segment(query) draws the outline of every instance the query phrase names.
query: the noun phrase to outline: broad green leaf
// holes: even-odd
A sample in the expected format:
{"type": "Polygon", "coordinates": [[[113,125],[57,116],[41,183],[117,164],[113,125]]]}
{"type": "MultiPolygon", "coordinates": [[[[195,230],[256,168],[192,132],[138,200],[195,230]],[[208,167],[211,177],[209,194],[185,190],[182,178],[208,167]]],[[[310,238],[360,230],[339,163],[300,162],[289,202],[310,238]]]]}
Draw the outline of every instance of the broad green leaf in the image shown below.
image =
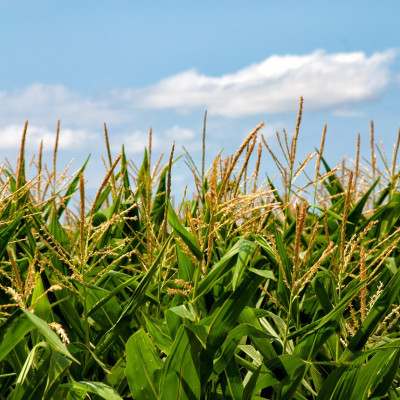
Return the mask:
{"type": "Polygon", "coordinates": [[[234,357],[231,358],[226,367],[223,376],[222,383],[222,387],[224,394],[224,398],[228,399],[239,400],[243,399],[243,384],[241,375],[238,366],[234,357]]]}
{"type": "Polygon", "coordinates": [[[167,355],[169,354],[171,347],[173,342],[170,337],[167,333],[167,328],[166,324],[161,320],[152,317],[143,313],[146,323],[147,331],[153,342],[157,347],[167,355]]]}
{"type": "Polygon", "coordinates": [[[17,309],[0,327],[0,361],[4,359],[11,350],[24,338],[27,333],[33,329],[33,325],[20,309],[17,309]]]}
{"type": "Polygon", "coordinates": [[[165,242],[162,248],[157,255],[157,256],[149,270],[148,270],[135,290],[128,304],[122,312],[119,318],[120,321],[125,315],[134,311],[138,306],[138,304],[142,299],[150,282],[158,268],[163,256],[166,249],[172,236],[170,235],[165,242]]]}
{"type": "Polygon", "coordinates": [[[43,320],[47,321],[51,314],[51,305],[45,292],[44,286],[39,271],[35,275],[35,284],[32,296],[31,304],[35,304],[33,307],[36,315],[43,320]]]}
{"type": "MultiPolygon", "coordinates": [[[[251,341],[254,346],[262,355],[266,360],[276,357],[277,355],[274,349],[269,340],[266,340],[262,338],[257,337],[257,335],[251,335],[251,341]]],[[[250,324],[254,327],[259,331],[264,331],[258,319],[255,314],[255,310],[249,307],[245,307],[241,313],[238,321],[242,323],[250,324]]],[[[267,335],[272,336],[270,333],[266,332],[267,335]]]]}
{"type": "Polygon", "coordinates": [[[194,301],[198,300],[201,296],[208,292],[216,283],[220,279],[230,271],[233,266],[232,259],[239,252],[241,243],[245,239],[241,239],[217,262],[207,274],[199,283],[196,294],[196,297],[192,300],[194,301]]]}
{"type": "Polygon", "coordinates": [[[85,289],[83,285],[76,280],[73,281],[79,289],[82,296],[86,296],[87,307],[89,311],[96,305],[97,305],[96,311],[90,313],[93,319],[105,330],[110,329],[116,322],[122,310],[120,306],[115,297],[115,296],[110,298],[108,290],[92,285],[86,285],[85,289]],[[104,302],[100,305],[99,304],[105,297],[109,300],[104,302]]]}
{"type": "Polygon", "coordinates": [[[201,393],[200,368],[206,367],[200,363],[200,355],[202,348],[201,344],[193,333],[186,326],[181,326],[175,339],[169,355],[164,364],[160,384],[160,395],[159,400],[196,400],[201,398],[201,393]]]}
{"type": "Polygon", "coordinates": [[[271,336],[259,329],[249,324],[240,324],[231,330],[228,334],[221,348],[221,354],[215,362],[214,360],[214,365],[213,372],[218,375],[223,371],[230,360],[233,356],[241,339],[245,336],[251,337],[252,341],[256,338],[258,338],[264,341],[268,340],[271,336]]]}
{"type": "MultiPolygon", "coordinates": [[[[367,363],[361,370],[358,376],[357,382],[355,383],[352,395],[351,400],[367,399],[371,393],[375,390],[381,380],[386,377],[392,365],[398,368],[399,364],[399,358],[400,350],[385,350],[383,351],[378,351],[367,363]]],[[[386,385],[387,391],[391,382],[387,382],[386,385]]],[[[380,393],[383,397],[386,393],[381,392],[380,393]]],[[[394,377],[392,374],[392,381],[394,377]]]]}
{"type": "Polygon", "coordinates": [[[256,243],[246,240],[241,240],[239,243],[239,247],[237,261],[233,271],[233,277],[232,284],[234,291],[236,288],[238,283],[245,270],[248,266],[249,262],[253,255],[257,247],[256,243]]]}
{"type": "Polygon", "coordinates": [[[255,292],[262,281],[264,279],[252,273],[248,273],[244,278],[236,290],[232,292],[221,307],[216,312],[212,317],[209,329],[209,333],[207,341],[207,349],[214,351],[221,346],[227,334],[239,317],[242,311],[255,292]]]}
{"type": "Polygon", "coordinates": [[[179,274],[179,278],[185,281],[185,282],[189,282],[193,281],[194,271],[195,267],[193,263],[188,254],[185,253],[180,245],[176,242],[175,244],[177,257],[179,274]]]}
{"type": "Polygon", "coordinates": [[[82,323],[81,316],[78,312],[74,306],[72,302],[73,297],[72,293],[64,289],[63,290],[55,291],[54,294],[57,299],[58,303],[56,307],[60,309],[59,315],[63,318],[65,323],[70,325],[74,334],[78,336],[84,343],[85,339],[85,332],[82,323]]]}
{"type": "Polygon", "coordinates": [[[252,272],[263,277],[263,278],[270,279],[276,281],[276,278],[272,270],[262,270],[250,267],[248,270],[251,272],[252,272]]]}
{"type": "Polygon", "coordinates": [[[44,392],[45,386],[46,373],[48,369],[50,357],[51,353],[49,349],[49,345],[45,342],[40,342],[33,347],[25,361],[25,362],[16,381],[15,389],[13,391],[10,400],[22,400],[31,398],[31,394],[41,387],[43,393],[44,392]],[[36,360],[39,347],[44,349],[44,353],[41,358],[44,359],[41,366],[37,369],[36,373],[32,376],[31,370],[36,360]],[[33,379],[29,380],[29,374],[33,379]],[[42,366],[46,367],[44,372],[42,366]]]}
{"type": "Polygon", "coordinates": [[[158,391],[160,376],[163,365],[155,351],[154,346],[149,338],[142,328],[129,338],[126,347],[127,360],[126,371],[126,375],[132,395],[134,399],[158,399],[158,391]]]}
{"type": "Polygon", "coordinates": [[[59,385],[64,388],[68,388],[73,391],[80,391],[92,393],[97,395],[106,400],[123,400],[121,396],[112,388],[105,384],[101,382],[95,382],[73,381],[73,382],[59,385]]]}
{"type": "MultiPolygon", "coordinates": [[[[116,287],[108,292],[109,293],[91,307],[87,314],[89,316],[100,308],[104,306],[104,304],[111,300],[115,298],[117,294],[121,292],[124,288],[131,287],[136,289],[139,284],[137,281],[141,277],[137,275],[130,278],[129,275],[123,274],[123,279],[128,278],[124,282],[120,284],[116,287]]],[[[145,295],[148,299],[156,302],[159,300],[147,291],[145,295]]],[[[115,271],[109,271],[109,275],[113,275],[115,271]]]]}
{"type": "Polygon", "coordinates": [[[50,400],[60,384],[68,369],[71,363],[71,361],[66,358],[58,353],[52,352],[50,363],[48,370],[47,383],[46,390],[43,396],[45,400],[49,399],[50,400]]]}
{"type": "Polygon", "coordinates": [[[381,370],[379,371],[383,378],[378,384],[375,389],[373,393],[371,394],[371,398],[380,398],[384,396],[389,392],[390,395],[390,389],[393,381],[399,369],[400,357],[400,353],[398,350],[395,357],[390,360],[389,365],[385,366],[384,374],[382,374],[381,370]]]}
{"type": "Polygon", "coordinates": [[[31,323],[37,328],[44,337],[46,341],[49,345],[51,349],[73,361],[78,362],[70,353],[66,347],[63,344],[55,332],[49,327],[47,323],[37,316],[29,311],[24,309],[21,309],[31,323]]]}
{"type": "Polygon", "coordinates": [[[325,314],[328,314],[332,309],[333,308],[331,299],[326,291],[321,279],[322,278],[317,275],[312,282],[314,290],[325,314]]]}
{"type": "Polygon", "coordinates": [[[168,220],[171,225],[174,229],[176,233],[184,242],[200,262],[203,258],[203,254],[197,243],[195,236],[191,233],[184,227],[183,227],[176,214],[171,204],[169,202],[168,211],[168,220]]]}
{"type": "Polygon", "coordinates": [[[170,308],[169,310],[173,312],[182,318],[186,318],[193,322],[195,322],[197,318],[196,312],[195,311],[191,303],[186,303],[188,304],[184,304],[174,307],[170,308]]]}

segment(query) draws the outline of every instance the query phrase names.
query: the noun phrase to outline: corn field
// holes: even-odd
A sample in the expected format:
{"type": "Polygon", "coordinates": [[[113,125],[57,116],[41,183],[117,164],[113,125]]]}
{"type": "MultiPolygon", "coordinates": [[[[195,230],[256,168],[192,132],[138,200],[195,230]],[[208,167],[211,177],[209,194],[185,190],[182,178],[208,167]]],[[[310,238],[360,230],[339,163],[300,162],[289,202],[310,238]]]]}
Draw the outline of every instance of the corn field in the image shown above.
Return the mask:
{"type": "Polygon", "coordinates": [[[262,137],[262,123],[249,134],[236,153],[223,159],[219,154],[207,171],[203,161],[199,170],[187,153],[186,158],[196,193],[171,202],[175,151],[173,146],[168,163],[152,162],[151,140],[138,167],[122,153],[113,158],[105,126],[106,174],[92,202],[85,195],[85,170],[88,161],[75,173],[56,170],[58,127],[52,167],[42,163],[42,147],[29,166],[25,158],[25,141],[29,139],[29,129],[26,123],[16,167],[4,162],[0,171],[0,399],[58,399],[163,399],[321,399],[400,399],[400,362],[400,271],[400,211],[399,172],[396,162],[399,140],[389,161],[375,144],[371,128],[371,156],[361,160],[358,141],[355,161],[330,168],[323,156],[326,126],[318,150],[299,162],[296,156],[302,113],[301,103],[294,134],[277,133],[281,154],[273,153],[269,138],[262,137]],[[259,170],[263,157],[273,161],[279,173],[275,178],[259,170]]]}

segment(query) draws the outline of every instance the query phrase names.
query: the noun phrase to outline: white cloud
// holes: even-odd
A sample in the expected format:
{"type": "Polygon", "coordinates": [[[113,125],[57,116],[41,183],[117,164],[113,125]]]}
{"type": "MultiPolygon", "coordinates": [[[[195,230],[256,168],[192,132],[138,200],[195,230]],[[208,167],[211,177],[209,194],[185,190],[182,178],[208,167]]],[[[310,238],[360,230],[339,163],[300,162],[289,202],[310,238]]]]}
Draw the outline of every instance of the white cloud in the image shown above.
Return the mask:
{"type": "MultiPolygon", "coordinates": [[[[26,141],[26,148],[32,150],[38,150],[41,142],[43,139],[43,151],[52,151],[54,147],[56,135],[55,130],[51,131],[45,127],[32,126],[28,125],[26,141]]],[[[85,130],[65,129],[61,128],[59,138],[58,148],[61,150],[74,150],[87,147],[94,136],[85,130]]],[[[0,137],[1,147],[4,149],[17,149],[20,147],[23,129],[23,126],[15,125],[8,125],[0,129],[0,137]]]]}
{"type": "MultiPolygon", "coordinates": [[[[205,76],[193,69],[167,78],[149,87],[118,90],[92,95],[74,92],[62,85],[35,84],[10,91],[0,91],[0,139],[2,147],[9,149],[19,147],[23,124],[26,119],[30,120],[27,147],[38,148],[41,138],[48,150],[53,148],[57,120],[61,119],[60,149],[77,149],[103,145],[102,123],[106,120],[110,129],[110,138],[119,151],[121,144],[125,143],[127,151],[134,153],[141,152],[148,142],[148,132],[138,130],[128,134],[130,126],[135,125],[140,117],[147,124],[153,123],[153,117],[144,111],[167,109],[189,113],[194,109],[208,109],[210,117],[219,116],[231,118],[272,113],[292,113],[297,111],[300,95],[304,96],[306,110],[327,108],[342,116],[355,116],[352,106],[379,96],[392,79],[398,78],[390,73],[389,66],[395,56],[393,49],[367,56],[362,52],[327,54],[322,50],[305,55],[274,55],[257,64],[253,64],[234,73],[215,77],[205,76]]],[[[177,148],[184,144],[187,149],[193,151],[201,148],[201,131],[195,132],[185,127],[171,124],[169,129],[164,126],[164,130],[153,132],[153,148],[168,153],[171,145],[171,140],[176,140],[177,148]]],[[[265,136],[271,134],[267,121],[265,136]]]]}
{"type": "Polygon", "coordinates": [[[39,126],[50,124],[55,124],[58,119],[65,121],[70,125],[89,126],[97,125],[101,127],[102,121],[115,122],[119,122],[127,118],[127,116],[124,109],[116,110],[113,98],[109,94],[103,95],[99,95],[94,99],[72,91],[62,85],[55,85],[33,84],[22,89],[18,89],[8,92],[4,91],[0,93],[0,115],[2,123],[15,124],[27,119],[39,126]]]}
{"type": "Polygon", "coordinates": [[[304,96],[307,109],[333,108],[377,98],[389,82],[390,76],[389,65],[396,55],[392,49],[368,57],[362,52],[327,54],[320,50],[307,55],[272,56],[260,63],[251,65],[235,73],[216,77],[201,75],[195,70],[189,70],[165,79],[154,85],[140,90],[128,90],[121,96],[127,101],[131,100],[136,107],[147,109],[167,109],[186,110],[196,107],[207,108],[211,114],[227,117],[239,117],[257,114],[291,112],[297,109],[300,95],[304,96]]]}

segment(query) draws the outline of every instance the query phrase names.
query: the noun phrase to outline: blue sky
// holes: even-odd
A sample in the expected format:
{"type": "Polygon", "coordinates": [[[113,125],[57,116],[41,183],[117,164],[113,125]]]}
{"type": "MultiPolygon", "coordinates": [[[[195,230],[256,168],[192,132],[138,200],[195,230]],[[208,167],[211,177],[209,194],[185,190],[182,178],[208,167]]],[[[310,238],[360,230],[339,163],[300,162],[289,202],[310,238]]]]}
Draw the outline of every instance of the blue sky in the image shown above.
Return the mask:
{"type": "MultiPolygon", "coordinates": [[[[304,96],[304,115],[299,148],[300,158],[318,146],[324,122],[328,124],[326,157],[333,164],[354,153],[357,131],[361,134],[363,149],[367,151],[369,144],[369,120],[375,120],[377,141],[382,140],[391,153],[400,121],[400,31],[398,27],[400,5],[399,1],[340,1],[332,2],[310,1],[205,1],[199,2],[165,1],[40,1],[0,1],[0,139],[3,157],[15,158],[24,122],[29,118],[28,151],[36,152],[42,137],[50,158],[57,120],[61,118],[60,168],[74,157],[76,169],[89,152],[93,154],[87,176],[93,186],[104,172],[100,155],[105,154],[102,126],[107,121],[114,156],[124,142],[130,158],[139,163],[149,127],[153,127],[154,151],[168,153],[173,140],[177,142],[177,155],[184,144],[197,162],[200,158],[203,111],[208,108],[207,143],[209,163],[222,147],[226,155],[235,150],[246,135],[262,120],[267,124],[262,132],[274,148],[274,131],[284,129],[293,132],[300,94],[304,96]]],[[[188,180],[187,168],[182,162],[176,166],[175,175],[183,184],[188,180]]]]}

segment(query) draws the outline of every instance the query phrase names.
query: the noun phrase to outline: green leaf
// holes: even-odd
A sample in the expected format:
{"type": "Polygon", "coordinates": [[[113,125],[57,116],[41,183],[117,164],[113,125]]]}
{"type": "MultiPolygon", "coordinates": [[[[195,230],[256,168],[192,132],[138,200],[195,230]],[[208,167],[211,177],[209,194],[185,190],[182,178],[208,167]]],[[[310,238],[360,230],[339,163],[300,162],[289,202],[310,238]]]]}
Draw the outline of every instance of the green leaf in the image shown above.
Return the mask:
{"type": "Polygon", "coordinates": [[[73,304],[73,298],[71,293],[65,289],[53,292],[56,298],[57,298],[58,304],[56,307],[60,310],[59,314],[64,320],[68,325],[70,325],[74,333],[84,342],[85,340],[85,332],[82,323],[81,316],[76,309],[73,304]]]}
{"type": "Polygon", "coordinates": [[[171,225],[176,233],[184,242],[199,261],[202,261],[203,255],[201,250],[198,245],[194,235],[182,226],[171,204],[169,202],[168,211],[168,220],[171,225]]]}
{"type": "Polygon", "coordinates": [[[96,348],[96,353],[99,354],[103,353],[113,342],[115,335],[119,335],[119,331],[121,330],[121,326],[128,323],[128,315],[135,312],[139,306],[154,275],[158,268],[172,235],[170,235],[165,242],[158,254],[152,265],[140,282],[133,293],[128,303],[121,313],[117,321],[103,336],[96,348]]]}
{"type": "Polygon", "coordinates": [[[182,318],[184,318],[188,319],[193,322],[195,322],[197,316],[195,311],[191,303],[186,303],[188,304],[184,304],[174,307],[170,308],[170,310],[182,318]]]}
{"type": "Polygon", "coordinates": [[[400,360],[400,353],[398,350],[395,357],[390,360],[389,365],[385,366],[384,373],[379,375],[383,375],[383,379],[379,382],[374,391],[371,395],[371,398],[381,398],[387,394],[397,373],[398,373],[400,360]]]}
{"type": "MultiPolygon", "coordinates": [[[[87,316],[89,316],[100,308],[104,306],[104,304],[111,300],[115,298],[117,294],[123,291],[126,287],[131,287],[135,289],[138,287],[139,283],[137,282],[141,275],[136,275],[132,277],[128,275],[120,273],[116,273],[113,271],[109,271],[107,275],[112,276],[114,275],[127,280],[117,286],[113,289],[109,291],[107,295],[103,297],[95,304],[88,311],[87,316]]],[[[145,293],[145,297],[154,302],[159,300],[148,291],[145,293]]]]}
{"type": "Polygon", "coordinates": [[[253,242],[246,240],[241,240],[239,243],[238,257],[233,273],[232,285],[234,290],[235,290],[243,273],[247,267],[249,262],[257,248],[257,244],[253,242]]]}
{"type": "Polygon", "coordinates": [[[60,354],[71,360],[79,363],[70,353],[66,347],[63,344],[55,332],[49,327],[47,323],[37,316],[29,311],[24,309],[21,309],[31,323],[37,328],[44,337],[46,341],[49,345],[53,351],[55,351],[60,354]]]}
{"type": "Polygon", "coordinates": [[[360,225],[360,221],[362,218],[362,212],[365,205],[374,189],[379,181],[380,178],[378,178],[363,195],[357,203],[350,211],[346,220],[351,223],[351,225],[347,225],[346,230],[346,237],[349,238],[353,235],[355,231],[357,226],[360,225]]]}
{"type": "MultiPolygon", "coordinates": [[[[340,197],[334,195],[337,195],[341,193],[344,193],[344,189],[338,178],[336,174],[331,174],[328,178],[323,181],[324,186],[325,186],[329,193],[332,197],[331,198],[332,203],[335,203],[340,201],[340,197]]],[[[331,172],[331,169],[323,157],[321,155],[321,160],[324,165],[325,169],[327,173],[331,172]]]]}
{"type": "Polygon", "coordinates": [[[382,292],[367,315],[365,320],[359,328],[340,358],[341,362],[352,360],[357,356],[367,342],[370,337],[387,314],[387,312],[394,302],[400,291],[400,270],[395,274],[391,279],[382,292]]]}
{"type": "Polygon", "coordinates": [[[35,275],[35,281],[34,290],[33,290],[31,303],[34,304],[37,299],[37,301],[33,308],[35,312],[35,315],[44,320],[47,321],[51,314],[51,305],[48,299],[47,295],[45,295],[45,291],[44,287],[40,273],[36,272],[35,275]]]}
{"type": "Polygon", "coordinates": [[[27,333],[33,329],[33,326],[29,319],[28,320],[19,308],[11,316],[7,318],[6,322],[0,326],[0,361],[4,359],[11,350],[24,338],[27,333]]]}
{"type": "MultiPolygon", "coordinates": [[[[371,393],[375,390],[381,380],[386,377],[391,367],[394,365],[398,368],[399,362],[399,350],[387,350],[383,351],[380,351],[371,358],[361,370],[358,376],[357,382],[355,383],[351,400],[367,399],[371,393]]],[[[385,382],[386,390],[383,394],[380,390],[380,394],[383,398],[390,386],[391,382],[385,382]]],[[[394,376],[391,376],[391,381],[393,380],[394,376]]]]}
{"type": "Polygon", "coordinates": [[[241,375],[238,366],[234,357],[233,356],[228,363],[225,369],[222,381],[222,387],[224,394],[224,398],[226,399],[241,400],[243,397],[243,384],[241,375]]]}
{"type": "MultiPolygon", "coordinates": [[[[345,366],[341,366],[335,369],[326,379],[322,388],[318,394],[317,400],[333,400],[350,399],[351,394],[358,376],[361,367],[357,365],[353,367],[345,366]]],[[[361,399],[360,397],[357,399],[361,399]]]]}
{"type": "Polygon", "coordinates": [[[71,361],[66,358],[58,353],[52,352],[50,363],[48,370],[47,383],[46,390],[43,396],[45,400],[49,399],[50,400],[60,384],[68,369],[71,363],[71,361]]]}
{"type": "Polygon", "coordinates": [[[170,353],[165,362],[162,372],[160,384],[160,400],[196,400],[201,398],[200,368],[205,366],[200,363],[200,354],[202,347],[201,343],[197,339],[194,333],[184,326],[181,326],[175,339],[170,353]]]}
{"type": "Polygon", "coordinates": [[[41,388],[43,393],[45,383],[46,373],[48,369],[50,356],[51,353],[49,349],[49,345],[45,342],[40,342],[33,347],[25,361],[25,362],[16,381],[15,388],[12,393],[10,400],[23,400],[31,398],[31,394],[41,388]],[[37,362],[39,348],[43,348],[44,352],[42,355],[42,363],[33,376],[32,372],[32,368],[37,362]],[[43,366],[45,367],[45,371],[43,371],[43,366]]]}
{"type": "Polygon", "coordinates": [[[138,307],[139,303],[142,299],[150,282],[158,268],[163,256],[166,249],[172,236],[169,236],[165,242],[162,248],[157,255],[157,256],[149,270],[148,270],[135,290],[128,304],[121,314],[118,320],[121,320],[123,316],[134,311],[138,307]]]}
{"type": "Polygon", "coordinates": [[[291,282],[291,270],[292,266],[286,253],[286,250],[284,246],[281,233],[279,232],[274,223],[273,227],[275,240],[279,258],[283,267],[283,272],[281,268],[277,271],[279,272],[278,285],[277,292],[279,299],[283,304],[286,309],[289,309],[289,298],[290,296],[288,287],[286,285],[285,280],[290,286],[291,282]]]}
{"type": "Polygon", "coordinates": [[[69,388],[73,391],[80,391],[92,393],[97,395],[107,400],[123,400],[121,396],[112,388],[105,384],[101,382],[95,382],[73,381],[73,382],[60,385],[60,387],[69,388]]]}
{"type": "MultiPolygon", "coordinates": [[[[251,335],[251,341],[254,346],[261,354],[266,360],[276,357],[277,355],[274,349],[269,340],[266,340],[262,338],[259,338],[255,335],[251,335]]],[[[256,328],[258,330],[262,330],[262,327],[258,319],[255,314],[255,309],[251,309],[250,307],[245,307],[240,315],[239,322],[249,324],[256,328]]],[[[267,335],[271,335],[267,331],[267,335]]]]}
{"type": "Polygon", "coordinates": [[[20,223],[25,211],[23,210],[13,216],[12,221],[3,225],[0,229],[0,258],[2,258],[5,252],[7,246],[9,242],[13,236],[20,223]]]}
{"type": "Polygon", "coordinates": [[[249,324],[240,324],[231,330],[228,334],[221,348],[221,354],[218,359],[214,361],[214,366],[213,371],[217,376],[223,371],[233,356],[238,345],[241,339],[245,336],[250,336],[253,342],[253,338],[260,338],[263,342],[270,338],[271,336],[265,332],[249,324]]]}
{"type": "Polygon", "coordinates": [[[162,351],[167,355],[169,354],[172,344],[173,343],[170,337],[167,333],[167,328],[165,322],[161,320],[152,317],[143,313],[146,323],[147,331],[155,345],[162,351]]]}
{"type": "Polygon", "coordinates": [[[331,299],[326,291],[324,286],[322,282],[322,278],[317,274],[312,283],[315,292],[323,310],[327,315],[333,308],[331,299]]]}
{"type": "Polygon", "coordinates": [[[166,192],[166,176],[168,171],[168,167],[165,167],[162,173],[160,178],[158,187],[154,198],[153,205],[150,215],[150,217],[153,222],[155,227],[158,228],[160,227],[162,222],[164,219],[165,212],[166,192]]]}
{"type": "Polygon", "coordinates": [[[203,279],[199,282],[196,294],[196,296],[193,300],[194,302],[200,298],[201,296],[210,291],[213,286],[224,276],[230,271],[234,264],[231,261],[235,255],[239,253],[242,241],[248,241],[241,238],[212,268],[203,279]]]}
{"type": "Polygon", "coordinates": [[[263,279],[263,278],[252,273],[248,273],[234,292],[231,293],[224,302],[222,306],[213,314],[209,329],[209,334],[207,340],[207,348],[214,352],[221,346],[227,334],[239,317],[242,311],[256,291],[263,279]]]}
{"type": "Polygon", "coordinates": [[[154,400],[158,399],[158,389],[161,372],[163,365],[155,351],[153,344],[142,328],[129,338],[126,347],[127,360],[126,371],[126,375],[133,398],[138,399],[154,400]]]}
{"type": "Polygon", "coordinates": [[[105,330],[110,329],[117,321],[121,311],[122,311],[121,307],[117,301],[115,296],[110,298],[108,290],[92,285],[88,285],[84,288],[82,284],[76,280],[74,280],[75,285],[77,286],[82,296],[83,296],[86,289],[86,295],[87,307],[90,311],[96,304],[97,306],[96,311],[90,313],[93,319],[105,330]],[[99,306],[100,301],[106,298],[109,300],[104,302],[99,306]]]}
{"type": "Polygon", "coordinates": [[[179,274],[179,278],[185,281],[186,282],[190,282],[193,280],[194,272],[195,267],[189,255],[187,254],[183,251],[181,246],[176,242],[175,244],[177,257],[179,274]]]}

